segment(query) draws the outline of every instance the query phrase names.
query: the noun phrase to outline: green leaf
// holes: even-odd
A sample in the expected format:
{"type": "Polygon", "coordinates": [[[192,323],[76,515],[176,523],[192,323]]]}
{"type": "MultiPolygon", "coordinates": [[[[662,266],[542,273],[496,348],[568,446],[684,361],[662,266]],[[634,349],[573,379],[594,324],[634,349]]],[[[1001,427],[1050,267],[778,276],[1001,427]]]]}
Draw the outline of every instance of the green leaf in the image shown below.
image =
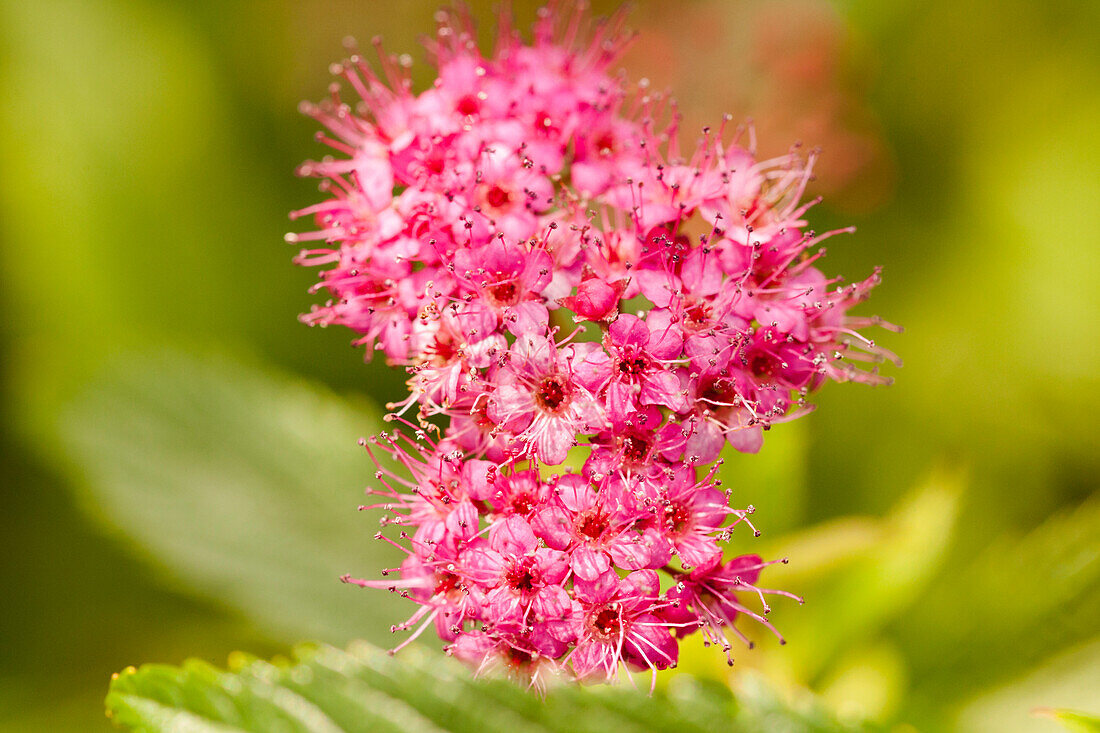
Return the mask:
{"type": "Polygon", "coordinates": [[[905,641],[920,691],[934,700],[969,694],[1032,668],[1052,652],[1100,631],[1100,497],[1092,497],[1077,507],[1064,509],[1027,533],[1006,533],[961,567],[954,568],[928,589],[922,613],[907,617],[899,629],[905,641]],[[976,670],[972,660],[981,659],[985,663],[976,670]]]}
{"type": "Polygon", "coordinates": [[[471,733],[558,731],[703,733],[714,730],[739,731],[774,730],[813,732],[855,730],[831,718],[811,700],[789,705],[756,676],[742,684],[736,700],[724,684],[702,682],[681,674],[667,688],[652,695],[626,686],[585,688],[567,684],[555,685],[543,698],[505,679],[474,679],[469,671],[448,658],[412,647],[395,658],[367,644],[357,641],[346,651],[328,646],[298,648],[293,662],[272,663],[239,655],[230,658],[230,672],[193,659],[178,667],[151,664],[114,675],[106,701],[108,716],[121,726],[140,731],[313,731],[467,731],[471,733]]]}
{"type": "Polygon", "coordinates": [[[364,591],[339,583],[341,573],[372,574],[399,561],[373,538],[378,518],[356,510],[376,469],[356,440],[379,431],[381,424],[373,405],[354,406],[319,388],[223,357],[199,357],[168,351],[156,357],[140,357],[121,362],[68,410],[62,422],[67,449],[87,489],[89,510],[120,531],[169,569],[182,586],[237,609],[278,639],[316,638],[339,643],[361,636],[386,644],[389,626],[412,610],[408,602],[381,591],[364,591]]]}
{"type": "Polygon", "coordinates": [[[767,556],[789,555],[791,564],[773,567],[767,577],[768,584],[804,595],[807,604],[796,611],[785,612],[776,622],[790,642],[782,655],[769,656],[768,663],[785,667],[780,675],[808,682],[818,681],[837,657],[852,646],[870,642],[881,629],[914,604],[943,559],[952,534],[965,479],[960,472],[937,471],[914,490],[882,520],[847,519],[796,535],[789,544],[781,537],[772,549],[764,548],[767,556]],[[796,571],[803,559],[814,566],[817,547],[827,547],[824,563],[810,574],[796,571]]]}
{"type": "Polygon", "coordinates": [[[1059,722],[1068,730],[1080,733],[1100,733],[1100,717],[1090,714],[1072,710],[1058,709],[1036,709],[1035,714],[1053,719],[1059,722]]]}
{"type": "MultiPolygon", "coordinates": [[[[1097,702],[1097,682],[1100,678],[1100,637],[1094,637],[1090,641],[1056,653],[1005,684],[989,689],[960,706],[951,706],[956,713],[950,727],[962,731],[1011,733],[1043,729],[1054,732],[1056,726],[1036,724],[1033,715],[1042,710],[1052,717],[1055,710],[1095,710],[1097,702]]],[[[946,698],[942,696],[933,702],[942,709],[946,698]]],[[[929,693],[920,692],[922,697],[930,697],[929,693]]]]}
{"type": "MultiPolygon", "coordinates": [[[[766,535],[771,536],[799,525],[803,517],[807,480],[806,466],[808,435],[806,421],[794,421],[766,433],[763,447],[758,454],[743,454],[726,445],[722,453],[723,463],[717,474],[724,488],[732,490],[732,501],[735,505],[744,506],[751,503],[756,510],[753,522],[766,535]]],[[[734,533],[733,551],[753,552],[759,550],[753,544],[751,531],[734,533]]]]}

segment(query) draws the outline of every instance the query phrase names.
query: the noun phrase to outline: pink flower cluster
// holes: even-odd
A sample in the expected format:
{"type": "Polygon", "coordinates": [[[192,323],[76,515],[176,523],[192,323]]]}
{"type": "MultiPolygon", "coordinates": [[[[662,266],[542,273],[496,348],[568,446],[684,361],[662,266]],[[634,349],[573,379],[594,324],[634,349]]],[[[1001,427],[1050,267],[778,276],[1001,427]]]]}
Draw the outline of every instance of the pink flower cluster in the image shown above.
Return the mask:
{"type": "Polygon", "coordinates": [[[332,69],[356,93],[355,103],[345,102],[334,84],[330,100],[303,108],[332,132],[320,138],[343,156],[303,164],[301,174],[320,177],[329,199],[293,214],[316,217],[317,231],[287,235],[293,242],[315,242],[296,261],[324,267],[317,287],[331,298],[302,319],[311,324],[343,324],[361,336],[358,342],[408,369],[410,394],[389,418],[412,429],[376,437],[380,502],[396,532],[407,559],[384,580],[344,580],[399,592],[420,605],[401,629],[434,627],[451,653],[481,668],[499,661],[539,682],[549,671],[565,670],[580,679],[612,679],[621,667],[657,670],[675,666],[680,637],[698,630],[729,653],[726,632],[742,613],[768,626],[766,591],[756,585],[765,562],[753,555],[725,559],[720,545],[753,509],[733,509],[715,477],[723,446],[756,453],[770,425],[807,413],[806,395],[828,379],[880,383],[885,379],[851,364],[893,356],[855,331],[882,321],[847,315],[878,281],[878,274],[848,286],[816,269],[824,237],[807,230],[803,194],[813,163],[794,154],[758,162],[750,149],[708,129],[689,158],[678,151],[675,107],[642,87],[632,92],[608,70],[629,42],[620,15],[595,24],[565,1],[542,10],[528,44],[503,17],[496,47],[488,56],[478,50],[468,17],[441,12],[436,36],[426,44],[439,75],[430,90],[413,93],[406,60],[380,53],[380,75],[357,54],[332,69]]]}

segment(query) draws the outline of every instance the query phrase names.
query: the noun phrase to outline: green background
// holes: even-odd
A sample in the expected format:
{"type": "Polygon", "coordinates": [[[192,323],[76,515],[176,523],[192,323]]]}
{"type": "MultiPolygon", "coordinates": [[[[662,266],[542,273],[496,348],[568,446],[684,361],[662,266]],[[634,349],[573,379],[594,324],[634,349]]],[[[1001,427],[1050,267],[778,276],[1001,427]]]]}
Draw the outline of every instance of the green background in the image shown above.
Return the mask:
{"type": "MultiPolygon", "coordinates": [[[[323,96],[342,37],[383,35],[390,50],[413,53],[419,82],[428,78],[416,37],[431,31],[434,2],[0,0],[0,411],[0,730],[107,730],[101,703],[110,674],[126,665],[198,656],[220,663],[233,648],[270,656],[307,637],[339,642],[358,634],[382,644],[401,607],[336,584],[338,573],[373,574],[380,561],[368,539],[375,526],[354,511],[373,469],[354,439],[377,428],[369,406],[403,394],[402,374],[379,363],[364,365],[346,332],[309,330],[296,322],[315,274],[290,265],[287,212],[317,200],[315,184],[291,175],[302,160],[324,154],[296,104],[323,96]],[[191,529],[196,543],[233,535],[271,561],[236,566],[185,545],[191,529]],[[240,496],[256,496],[294,519],[279,535],[240,496]],[[278,586],[301,557],[333,574],[278,586]]],[[[881,263],[886,279],[864,310],[905,326],[906,334],[877,336],[906,359],[890,389],[830,384],[810,417],[773,430],[760,457],[732,461],[726,474],[741,503],[755,503],[764,538],[737,547],[792,556],[768,581],[807,594],[806,607],[777,603],[773,619],[791,638],[786,648],[767,642],[736,657],[790,691],[812,689],[840,714],[937,730],[1055,730],[1028,712],[1039,705],[1100,709],[1100,428],[1100,357],[1100,4],[1086,1],[715,2],[639,3],[630,20],[642,35],[624,62],[632,76],[675,88],[691,127],[726,111],[756,118],[762,151],[781,151],[796,138],[824,149],[818,185],[827,199],[810,214],[816,230],[855,223],[858,233],[832,240],[823,270],[855,279],[881,263]]],[[[702,650],[685,650],[685,670],[727,678],[702,650]]],[[[491,28],[489,3],[472,2],[473,13],[491,28]]],[[[534,8],[516,2],[517,16],[529,22],[534,8]]]]}

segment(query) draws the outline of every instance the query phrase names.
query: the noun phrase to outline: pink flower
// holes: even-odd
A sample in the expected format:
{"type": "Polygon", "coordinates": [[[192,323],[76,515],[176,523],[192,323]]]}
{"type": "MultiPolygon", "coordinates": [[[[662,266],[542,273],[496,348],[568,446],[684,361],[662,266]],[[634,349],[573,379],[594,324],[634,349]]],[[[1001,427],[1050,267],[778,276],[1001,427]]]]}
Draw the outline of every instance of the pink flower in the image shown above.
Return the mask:
{"type": "Polygon", "coordinates": [[[614,322],[618,315],[619,304],[629,281],[625,278],[608,283],[590,268],[586,268],[577,289],[577,295],[558,299],[558,304],[575,312],[574,321],[579,322],[587,320],[614,322]]]}
{"type": "Polygon", "coordinates": [[[678,658],[678,647],[669,632],[670,625],[653,612],[660,609],[658,601],[660,583],[656,572],[647,569],[631,573],[622,579],[609,571],[590,581],[577,580],[575,590],[581,609],[581,616],[578,620],[577,644],[570,658],[574,672],[579,679],[596,677],[608,680],[615,678],[620,660],[636,668],[658,670],[675,666],[678,658]]]}
{"type": "Polygon", "coordinates": [[[508,330],[516,335],[546,330],[549,312],[540,295],[551,279],[552,260],[545,251],[538,249],[527,251],[502,239],[494,239],[482,246],[455,252],[455,266],[458,273],[476,292],[476,296],[462,312],[468,318],[476,318],[482,312],[492,312],[508,330]]]}
{"type": "Polygon", "coordinates": [[[550,466],[562,463],[571,447],[576,444],[578,435],[590,432],[604,423],[602,412],[592,395],[574,378],[571,354],[558,350],[551,340],[524,334],[512,347],[507,364],[495,372],[496,387],[489,399],[488,415],[494,422],[515,434],[514,449],[515,455],[531,455],[550,466]]]}
{"type": "Polygon", "coordinates": [[[526,470],[498,477],[493,486],[494,491],[487,501],[497,514],[505,516],[515,515],[527,519],[539,508],[548,502],[552,490],[550,486],[542,481],[536,470],[526,470]]]}
{"type": "Polygon", "coordinates": [[[724,629],[731,629],[740,636],[751,646],[751,642],[733,625],[739,613],[748,615],[774,633],[783,644],[784,639],[765,617],[771,610],[765,599],[766,594],[782,595],[802,603],[802,599],[787,592],[760,588],[755,585],[761,570],[778,561],[766,562],[756,555],[748,555],[735,558],[724,564],[717,561],[679,576],[677,584],[665,594],[670,603],[661,610],[662,617],[677,628],[676,635],[680,637],[701,628],[708,641],[722,647],[729,658],[730,643],[726,640],[724,629]],[[763,615],[752,610],[738,599],[738,592],[758,597],[763,607],[763,615]]]}
{"type": "Polygon", "coordinates": [[[608,417],[614,427],[621,428],[625,423],[627,416],[640,406],[651,405],[665,406],[676,412],[686,410],[687,404],[680,383],[669,366],[682,352],[682,334],[670,325],[652,327],[635,316],[622,314],[610,324],[605,341],[606,351],[594,351],[577,365],[577,378],[589,388],[605,397],[608,417]]]}
{"type": "Polygon", "coordinates": [[[544,691],[549,681],[559,673],[560,666],[556,659],[565,653],[567,645],[548,636],[522,632],[491,633],[475,629],[464,633],[445,648],[446,652],[468,663],[479,672],[491,671],[498,666],[540,691],[544,691]]]}
{"type": "Polygon", "coordinates": [[[547,503],[534,519],[533,528],[549,547],[568,551],[572,569],[578,578],[591,580],[608,571],[612,565],[629,570],[660,566],[667,562],[667,555],[654,558],[654,550],[661,551],[660,537],[656,531],[640,526],[638,520],[644,516],[628,486],[622,481],[607,478],[596,487],[580,476],[566,475],[559,480],[554,491],[556,501],[547,503]]]}
{"type": "Polygon", "coordinates": [[[619,429],[604,431],[593,437],[592,451],[584,466],[584,475],[592,481],[601,481],[605,476],[619,474],[626,478],[637,475],[658,478],[667,467],[656,459],[666,453],[672,453],[672,460],[676,460],[682,452],[683,439],[680,429],[675,421],[662,424],[665,418],[656,406],[649,405],[627,415],[619,429]]]}
{"type": "Polygon", "coordinates": [[[491,529],[488,543],[470,550],[467,559],[470,577],[488,590],[486,598],[488,616],[500,622],[513,622],[523,628],[533,623],[558,620],[566,616],[570,610],[570,597],[562,584],[569,570],[568,558],[565,553],[539,546],[535,535],[527,521],[515,515],[498,521],[491,529]]]}
{"type": "Polygon", "coordinates": [[[358,52],[332,68],[357,99],[345,101],[340,92],[303,110],[329,130],[321,139],[337,153],[300,166],[301,175],[320,177],[326,199],[291,215],[314,220],[316,229],[286,236],[303,247],[297,262],[322,268],[313,292],[324,294],[303,322],[348,327],[370,358],[376,351],[408,373],[408,396],[387,406],[400,429],[364,443],[379,464],[371,507],[387,511],[377,538],[401,548],[407,557],[380,580],[344,580],[401,594],[419,606],[396,630],[413,629],[409,641],[433,626],[448,651],[480,669],[505,668],[539,686],[563,670],[585,680],[613,680],[619,668],[661,670],[676,665],[679,638],[697,630],[729,650],[723,634],[742,615],[766,624],[768,591],[755,585],[764,562],[752,555],[723,562],[722,544],[753,510],[732,509],[712,479],[722,449],[758,452],[766,429],[809,412],[808,394],[830,380],[884,383],[888,378],[855,364],[897,359],[860,330],[890,323],[849,315],[878,282],[878,273],[848,286],[821,273],[818,243],[849,228],[815,235],[807,229],[804,191],[814,163],[793,154],[766,161],[719,128],[685,156],[678,148],[677,117],[657,94],[628,88],[611,67],[629,41],[621,15],[591,24],[580,4],[555,3],[540,12],[530,44],[504,20],[492,53],[479,51],[469,17],[447,10],[427,48],[438,75],[428,89],[415,91],[407,65],[381,52],[377,71],[358,52]],[[658,572],[674,582],[662,596],[658,572]]]}
{"type": "Polygon", "coordinates": [[[660,483],[647,482],[644,502],[652,516],[651,525],[676,554],[685,570],[712,564],[721,557],[721,551],[713,534],[722,530],[727,518],[736,512],[729,507],[726,495],[714,487],[709,480],[696,482],[694,468],[684,466],[669,471],[670,477],[660,483]]]}

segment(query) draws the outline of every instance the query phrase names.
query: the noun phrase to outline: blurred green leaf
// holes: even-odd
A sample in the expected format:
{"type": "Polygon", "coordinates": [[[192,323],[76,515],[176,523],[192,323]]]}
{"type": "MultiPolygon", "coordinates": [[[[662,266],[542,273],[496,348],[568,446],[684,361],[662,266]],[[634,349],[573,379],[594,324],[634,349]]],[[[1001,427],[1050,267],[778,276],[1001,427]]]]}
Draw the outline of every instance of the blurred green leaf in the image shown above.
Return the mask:
{"type": "Polygon", "coordinates": [[[813,526],[785,534],[766,543],[764,553],[768,557],[787,556],[795,560],[782,568],[783,581],[795,584],[809,584],[825,575],[839,572],[852,563],[870,556],[872,552],[884,542],[887,529],[882,518],[849,516],[823,522],[813,526]]]}
{"type": "Polygon", "coordinates": [[[921,692],[937,700],[968,694],[1029,668],[1072,641],[1100,634],[1100,497],[1096,497],[1076,508],[1057,514],[1027,534],[1006,533],[961,568],[954,568],[929,587],[920,613],[907,616],[899,626],[921,692]],[[985,661],[978,669],[973,663],[975,657],[985,661]]]}
{"type": "Polygon", "coordinates": [[[905,661],[899,650],[887,640],[868,646],[854,646],[846,649],[829,671],[819,690],[822,700],[833,710],[842,715],[862,719],[883,720],[890,719],[901,704],[905,691],[906,676],[905,661]]]}
{"type": "Polygon", "coordinates": [[[806,605],[798,610],[784,613],[779,624],[791,644],[781,653],[768,658],[765,662],[786,678],[806,683],[816,680],[847,647],[869,641],[880,629],[917,600],[942,559],[952,534],[965,479],[960,472],[937,471],[907,497],[885,518],[869,524],[856,519],[834,522],[824,536],[813,541],[813,531],[789,543],[781,537],[772,548],[792,557],[789,565],[774,566],[766,579],[769,585],[805,595],[806,605]],[[791,567],[797,568],[804,553],[809,563],[814,563],[813,547],[822,545],[841,550],[827,558],[834,572],[809,574],[788,573],[791,567]]]}
{"type": "MultiPolygon", "coordinates": [[[[283,69],[315,66],[318,77],[326,76],[328,56],[297,57],[278,32],[301,35],[298,3],[166,3],[153,0],[45,0],[34,3],[0,0],[0,87],[8,92],[0,113],[0,304],[5,309],[3,331],[14,337],[4,355],[4,375],[11,380],[8,397],[20,432],[50,450],[51,425],[62,406],[114,355],[168,339],[215,339],[222,343],[242,344],[289,368],[337,384],[359,386],[366,377],[384,401],[401,389],[405,374],[378,364],[365,368],[348,346],[351,335],[310,331],[295,320],[315,299],[305,291],[317,275],[289,262],[298,249],[281,240],[288,227],[287,212],[316,198],[313,184],[296,178],[292,170],[303,158],[322,154],[310,135],[316,124],[295,112],[298,98],[283,69]],[[270,83],[292,97],[271,108],[255,107],[249,99],[270,83]],[[272,56],[283,62],[273,67],[260,60],[272,56]],[[253,16],[264,17],[262,33],[253,16]],[[228,59],[239,53],[247,64],[228,59]]],[[[327,41],[335,54],[343,34],[334,27],[327,41]]],[[[310,94],[323,94],[324,82],[319,80],[310,94]]]]}
{"type": "Polygon", "coordinates": [[[1071,710],[1059,709],[1039,709],[1034,712],[1038,715],[1056,720],[1068,730],[1080,733],[1100,733],[1100,717],[1090,714],[1071,710]]]}
{"type": "MultiPolygon", "coordinates": [[[[764,444],[759,453],[754,455],[740,453],[727,444],[722,454],[723,464],[718,473],[724,488],[732,490],[732,502],[743,506],[751,503],[758,512],[753,521],[761,531],[769,535],[790,529],[802,521],[807,480],[806,473],[807,443],[808,428],[804,421],[794,421],[766,433],[764,444]]],[[[753,552],[750,533],[737,533],[734,548],[753,552]]]]}
{"type": "Polygon", "coordinates": [[[307,636],[341,643],[361,635],[379,641],[399,614],[402,601],[380,591],[368,597],[337,580],[345,572],[372,573],[395,560],[371,540],[377,526],[370,516],[356,511],[365,484],[373,480],[374,465],[357,443],[357,437],[377,432],[381,424],[372,405],[353,406],[327,391],[223,357],[200,358],[168,351],[157,357],[140,357],[121,362],[68,410],[63,422],[66,445],[89,492],[87,504],[109,524],[121,530],[188,587],[239,610],[265,630],[287,641],[307,636]]]}
{"type": "Polygon", "coordinates": [[[856,730],[831,718],[812,702],[791,705],[773,692],[758,676],[746,682],[735,699],[727,687],[680,676],[669,689],[650,696],[642,691],[621,687],[585,688],[569,685],[554,686],[544,698],[503,679],[475,679],[456,662],[412,647],[396,659],[364,643],[354,643],[347,652],[328,646],[298,649],[293,662],[271,663],[240,655],[231,658],[228,673],[193,659],[182,666],[146,665],[114,676],[106,702],[108,715],[121,726],[153,733],[160,731],[468,731],[472,733],[557,731],[705,733],[712,730],[802,732],[856,730]]]}
{"type": "MultiPolygon", "coordinates": [[[[167,6],[111,0],[93,3],[70,0],[50,0],[39,3],[0,2],[0,39],[11,45],[10,63],[0,64],[0,84],[14,92],[14,102],[0,108],[0,235],[17,245],[0,250],[0,261],[20,342],[10,366],[18,385],[14,400],[23,421],[36,423],[57,413],[60,399],[91,374],[110,350],[138,344],[142,335],[203,325],[208,334],[240,321],[241,309],[226,306],[237,284],[228,278],[225,256],[213,260],[197,242],[237,237],[242,230],[210,224],[221,208],[231,207],[236,220],[255,222],[264,197],[234,192],[222,176],[212,175],[211,161],[228,156],[224,130],[229,122],[210,58],[184,17],[167,6]],[[52,272],[49,298],[43,298],[41,285],[31,273],[52,272]],[[65,100],[63,113],[40,114],[65,100]],[[186,84],[177,80],[186,69],[186,84]]],[[[227,256],[237,249],[221,246],[227,256]]]]}
{"type": "Polygon", "coordinates": [[[965,702],[961,707],[952,705],[943,697],[934,702],[939,711],[952,710],[954,719],[952,727],[957,730],[979,733],[1024,733],[1040,729],[1055,731],[1056,726],[1037,724],[1034,717],[1037,710],[1091,710],[1097,707],[1097,682],[1100,678],[1100,636],[1086,643],[1058,653],[1031,667],[1014,679],[965,702]]]}

